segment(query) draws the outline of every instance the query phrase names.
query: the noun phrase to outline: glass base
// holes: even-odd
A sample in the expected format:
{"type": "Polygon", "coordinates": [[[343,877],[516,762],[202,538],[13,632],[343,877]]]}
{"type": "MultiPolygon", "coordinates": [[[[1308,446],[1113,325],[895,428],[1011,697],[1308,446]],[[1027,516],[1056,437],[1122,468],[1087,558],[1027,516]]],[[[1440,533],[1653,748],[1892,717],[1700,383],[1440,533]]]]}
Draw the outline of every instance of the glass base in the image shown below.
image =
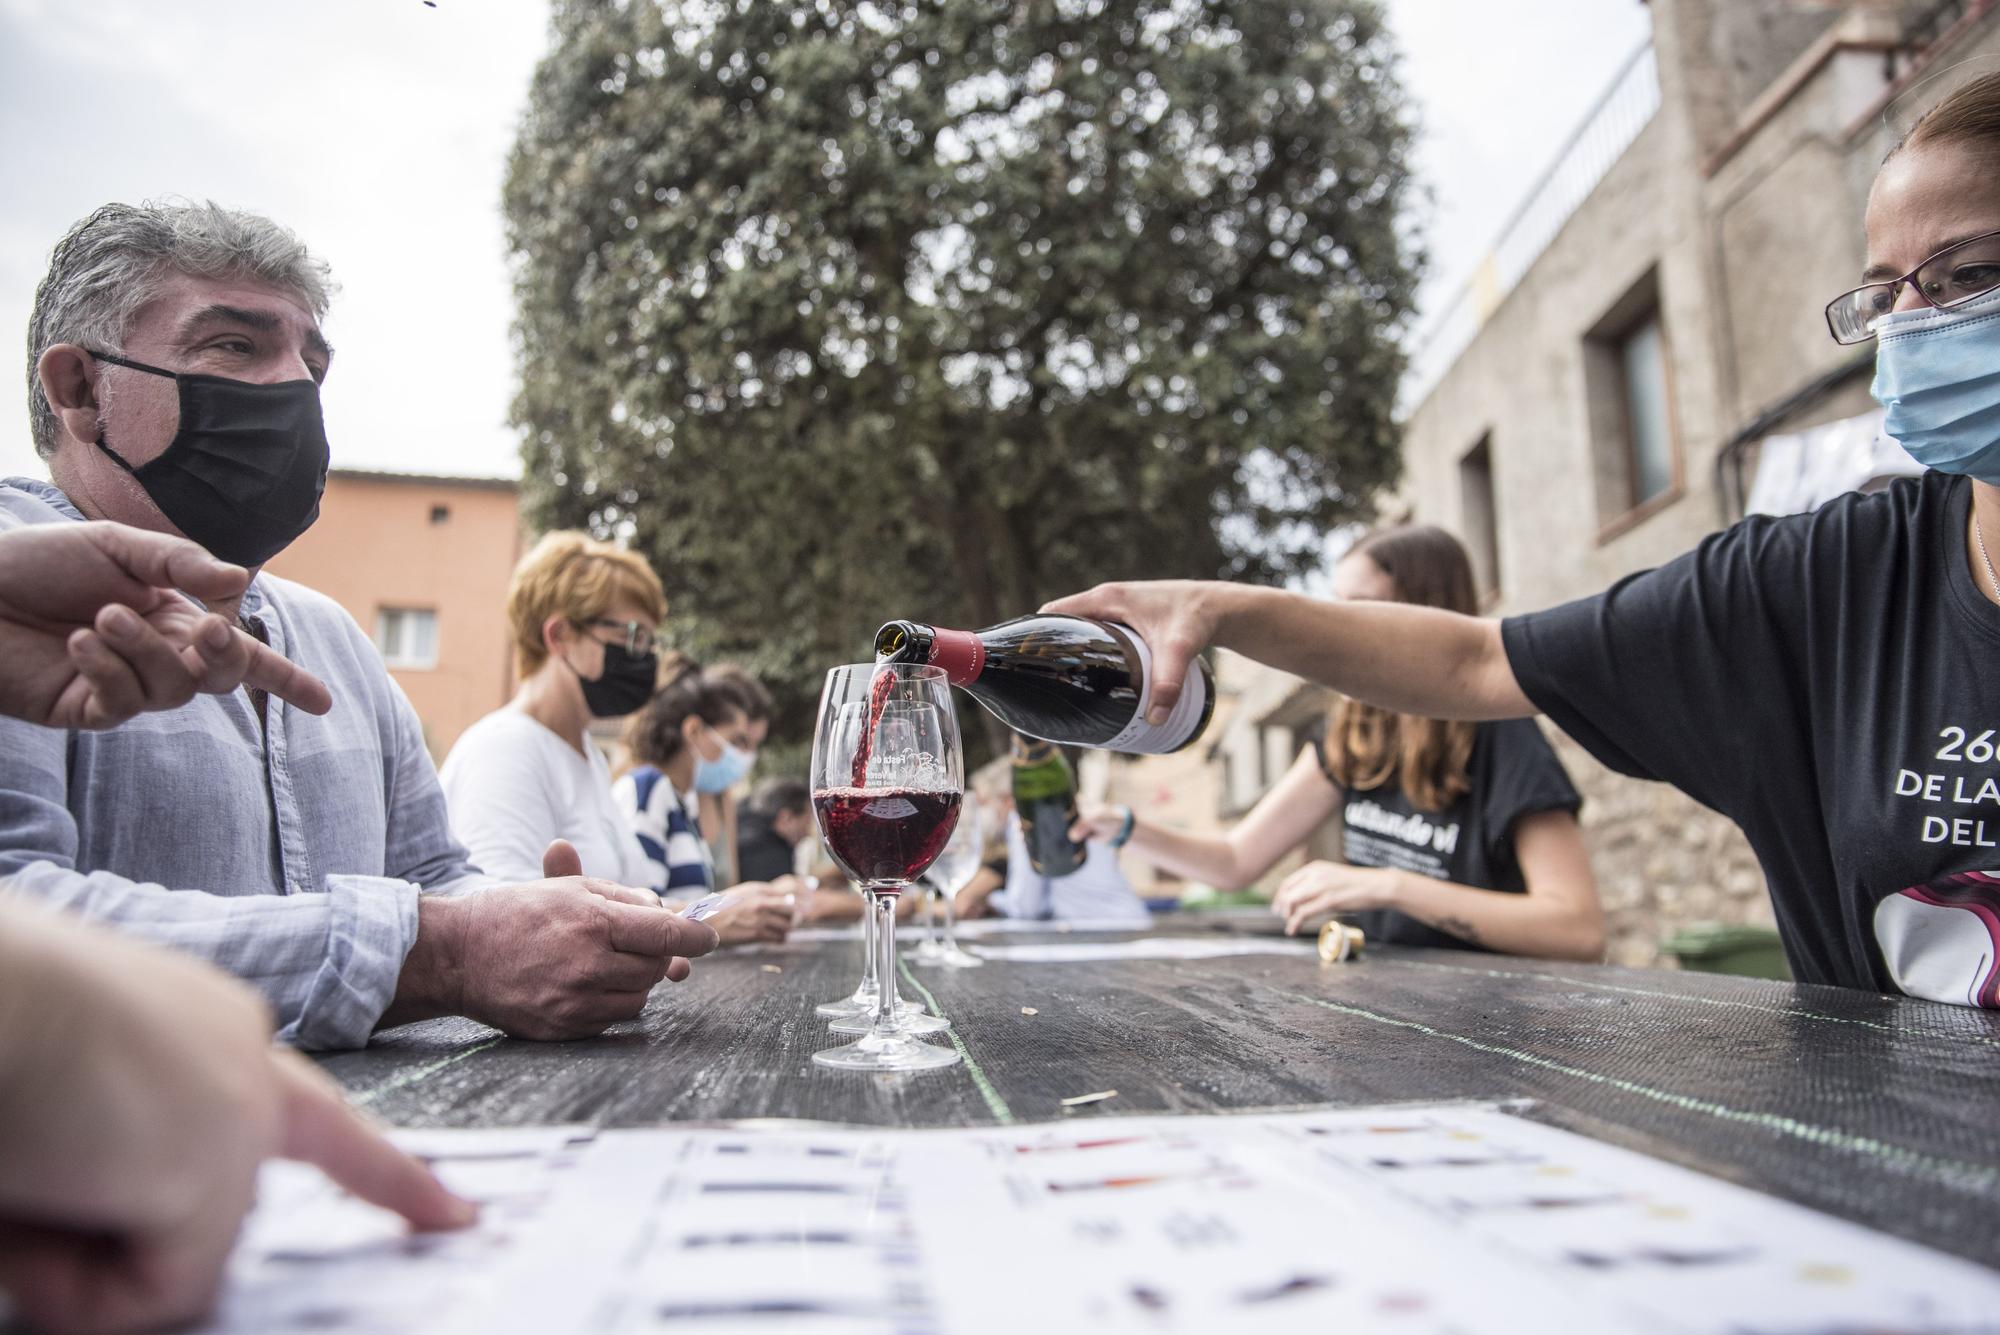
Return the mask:
{"type": "MultiPolygon", "coordinates": [[[[877,1008],[877,995],[873,990],[859,990],[845,999],[820,1004],[815,1007],[815,1015],[829,1019],[848,1019],[858,1015],[871,1020],[877,1008]]],[[[916,1015],[923,1015],[928,1009],[922,1002],[899,996],[897,1000],[898,1009],[916,1015]]],[[[865,1032],[867,1025],[862,1028],[850,1032],[865,1032]]]]}
{"type": "Polygon", "coordinates": [[[911,952],[910,961],[918,965],[940,963],[947,952],[943,944],[926,939],[911,952]]]}
{"type": "Polygon", "coordinates": [[[929,967],[947,967],[962,968],[981,967],[987,962],[954,945],[940,948],[932,957],[915,960],[917,964],[929,967]]]}
{"type": "MultiPolygon", "coordinates": [[[[940,1032],[950,1028],[949,1020],[926,1014],[921,1006],[898,998],[890,1026],[891,1032],[902,1035],[919,1035],[940,1032]]],[[[869,1012],[836,1019],[829,1026],[831,1032],[839,1034],[867,1034],[875,1027],[875,1015],[872,1006],[869,1012]]]]}
{"type": "Polygon", "coordinates": [[[858,990],[846,998],[816,1005],[815,1015],[828,1018],[842,1018],[860,1014],[873,1014],[878,1001],[873,993],[858,990]]]}
{"type": "Polygon", "coordinates": [[[905,1036],[882,1037],[871,1034],[854,1043],[814,1053],[812,1059],[816,1064],[837,1069],[876,1072],[932,1069],[953,1065],[961,1060],[955,1048],[929,1045],[905,1036]]]}

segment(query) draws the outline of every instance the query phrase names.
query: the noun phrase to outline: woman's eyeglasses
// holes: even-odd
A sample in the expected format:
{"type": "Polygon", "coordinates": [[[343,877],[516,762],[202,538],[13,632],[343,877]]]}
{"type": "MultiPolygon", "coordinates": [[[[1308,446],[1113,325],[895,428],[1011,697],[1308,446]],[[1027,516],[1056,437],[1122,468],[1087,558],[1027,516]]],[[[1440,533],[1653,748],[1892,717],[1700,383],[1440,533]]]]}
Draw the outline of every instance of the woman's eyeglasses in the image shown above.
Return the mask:
{"type": "Polygon", "coordinates": [[[658,644],[657,633],[653,628],[639,621],[620,621],[602,617],[592,619],[587,625],[616,630],[623,635],[623,645],[627,652],[636,656],[644,656],[655,652],[658,644]]]}
{"type": "Polygon", "coordinates": [[[2000,288],[2000,230],[1974,236],[1944,248],[1901,277],[1871,283],[1844,293],[1826,306],[1826,318],[1833,337],[1839,344],[1859,344],[1876,336],[1875,322],[1893,311],[1905,286],[1911,286],[1930,308],[1947,310],[2000,288]]]}

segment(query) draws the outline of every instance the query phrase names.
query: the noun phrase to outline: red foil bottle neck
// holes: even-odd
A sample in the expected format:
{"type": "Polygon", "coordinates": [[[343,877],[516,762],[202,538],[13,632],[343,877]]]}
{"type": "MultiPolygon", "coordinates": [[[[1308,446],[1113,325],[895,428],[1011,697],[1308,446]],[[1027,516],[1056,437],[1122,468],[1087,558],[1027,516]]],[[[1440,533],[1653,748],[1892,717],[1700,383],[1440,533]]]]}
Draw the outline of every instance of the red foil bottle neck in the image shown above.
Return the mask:
{"type": "Polygon", "coordinates": [[[981,676],[985,663],[985,649],[978,637],[970,632],[934,628],[927,663],[944,669],[951,684],[963,687],[981,676]]]}

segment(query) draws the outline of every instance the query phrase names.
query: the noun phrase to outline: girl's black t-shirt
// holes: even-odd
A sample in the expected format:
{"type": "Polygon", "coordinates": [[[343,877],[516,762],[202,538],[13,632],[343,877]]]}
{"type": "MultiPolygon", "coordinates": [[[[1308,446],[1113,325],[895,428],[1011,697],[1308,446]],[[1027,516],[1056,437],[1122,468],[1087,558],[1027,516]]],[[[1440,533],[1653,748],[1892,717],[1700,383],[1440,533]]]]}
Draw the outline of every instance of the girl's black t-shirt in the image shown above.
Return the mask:
{"type": "Polygon", "coordinates": [[[1669,782],[1739,824],[1760,859],[1794,974],[1799,980],[1911,994],[1966,1005],[1995,1006],[2000,989],[2000,611],[1979,592],[1966,557],[1970,482],[1935,473],[1896,482],[1882,494],[1843,497],[1808,515],[1743,520],[1665,567],[1625,578],[1601,595],[1503,622],[1504,644],[1516,677],[1531,700],[1607,766],[1629,775],[1669,782]]]}
{"type": "MultiPolygon", "coordinates": [[[[1353,866],[1393,868],[1477,888],[1524,894],[1527,888],[1513,846],[1514,825],[1525,816],[1548,810],[1578,811],[1581,799],[1535,721],[1523,719],[1477,724],[1467,769],[1468,791],[1442,810],[1419,808],[1406,795],[1397,776],[1370,790],[1343,790],[1343,857],[1353,866]]],[[[1395,910],[1383,909],[1348,915],[1372,941],[1386,944],[1474,949],[1482,948],[1395,910]]],[[[1310,738],[1322,773],[1327,771],[1323,729],[1310,738]]]]}

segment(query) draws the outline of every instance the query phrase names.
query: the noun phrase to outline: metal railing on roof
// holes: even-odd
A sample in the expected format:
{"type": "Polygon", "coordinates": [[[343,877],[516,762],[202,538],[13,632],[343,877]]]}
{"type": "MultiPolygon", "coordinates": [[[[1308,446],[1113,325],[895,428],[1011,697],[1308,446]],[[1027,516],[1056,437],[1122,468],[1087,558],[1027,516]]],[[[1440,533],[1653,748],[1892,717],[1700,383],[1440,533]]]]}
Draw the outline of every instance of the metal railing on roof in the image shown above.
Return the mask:
{"type": "Polygon", "coordinates": [[[1901,33],[1906,54],[1919,54],[1955,23],[1964,17],[1972,7],[1973,0],[1932,0],[1928,4],[1905,14],[1901,24],[1901,33]]]}
{"type": "Polygon", "coordinates": [[[1653,117],[1660,101],[1656,58],[1650,41],[1635,50],[1507,221],[1468,281],[1425,324],[1414,340],[1400,395],[1405,414],[1426,397],[1472,341],[1481,326],[1524,275],[1653,117]]]}

